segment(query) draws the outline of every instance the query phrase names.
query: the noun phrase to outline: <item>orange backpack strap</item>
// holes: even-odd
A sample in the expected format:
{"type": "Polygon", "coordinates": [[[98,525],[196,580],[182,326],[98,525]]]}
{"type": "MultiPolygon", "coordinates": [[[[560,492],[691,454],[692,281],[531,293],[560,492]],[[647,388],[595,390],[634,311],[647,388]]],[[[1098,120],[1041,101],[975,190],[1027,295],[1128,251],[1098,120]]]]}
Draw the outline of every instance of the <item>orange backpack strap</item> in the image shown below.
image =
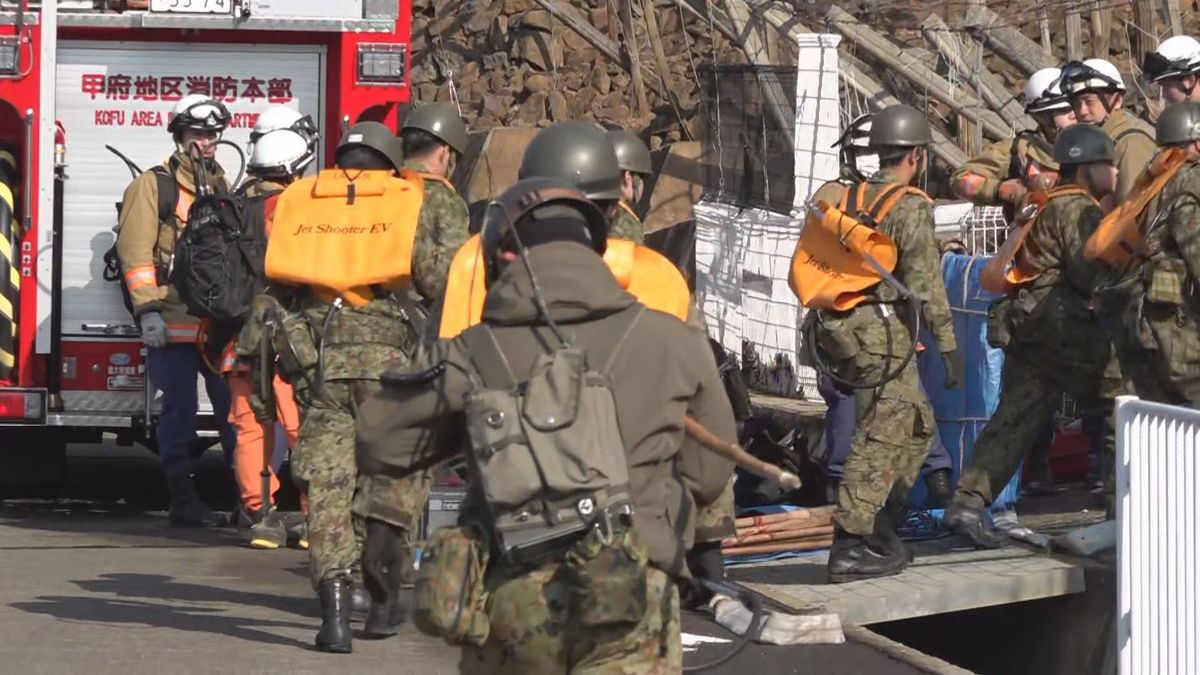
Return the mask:
{"type": "Polygon", "coordinates": [[[416,175],[425,180],[440,183],[457,194],[457,190],[453,184],[445,177],[429,173],[417,171],[416,175]]]}
{"type": "Polygon", "coordinates": [[[1095,202],[1095,198],[1086,189],[1076,185],[1059,186],[1041,195],[1034,194],[1032,204],[1036,204],[1036,210],[1008,237],[985,267],[981,276],[981,286],[989,292],[1005,294],[1010,293],[1019,286],[1032,281],[1039,277],[1041,273],[1023,269],[1018,258],[1027,237],[1037,222],[1049,202],[1057,198],[1075,195],[1086,196],[1095,202]]]}
{"type": "Polygon", "coordinates": [[[1142,216],[1150,202],[1158,198],[1167,184],[1189,160],[1185,153],[1177,149],[1168,149],[1161,152],[1138,177],[1128,199],[1104,217],[1084,246],[1083,255],[1086,260],[1098,260],[1110,266],[1128,263],[1143,245],[1145,236],[1140,223],[1142,216]]]}

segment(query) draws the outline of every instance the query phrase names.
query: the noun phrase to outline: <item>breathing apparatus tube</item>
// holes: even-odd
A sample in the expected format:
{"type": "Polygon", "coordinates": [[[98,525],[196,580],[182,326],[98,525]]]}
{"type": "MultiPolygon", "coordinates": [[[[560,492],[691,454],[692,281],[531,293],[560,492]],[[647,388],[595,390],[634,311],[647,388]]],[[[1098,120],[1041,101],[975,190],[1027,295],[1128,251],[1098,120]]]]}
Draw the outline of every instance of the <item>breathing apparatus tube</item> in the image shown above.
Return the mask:
{"type": "Polygon", "coordinates": [[[761,599],[757,594],[738,588],[726,583],[699,578],[698,583],[714,594],[727,596],[750,606],[752,615],[750,625],[734,647],[721,656],[708,662],[686,667],[681,670],[686,673],[697,672],[714,668],[726,663],[737,655],[753,640],[758,638],[765,623],[764,619],[765,609],[761,599]]]}

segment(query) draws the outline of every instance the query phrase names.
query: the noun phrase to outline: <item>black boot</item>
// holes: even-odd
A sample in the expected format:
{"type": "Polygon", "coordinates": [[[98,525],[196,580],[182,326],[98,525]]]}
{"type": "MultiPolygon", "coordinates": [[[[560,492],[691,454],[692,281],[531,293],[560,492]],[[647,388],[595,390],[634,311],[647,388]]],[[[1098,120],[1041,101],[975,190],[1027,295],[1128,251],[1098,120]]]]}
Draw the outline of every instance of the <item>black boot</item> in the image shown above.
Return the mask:
{"type": "Polygon", "coordinates": [[[370,609],[372,604],[370,595],[368,591],[362,583],[353,583],[350,587],[350,608],[352,613],[359,615],[366,614],[370,609]]]}
{"type": "Polygon", "coordinates": [[[831,583],[842,583],[897,574],[908,565],[910,555],[905,547],[900,543],[901,550],[896,550],[878,537],[874,535],[863,537],[847,533],[839,527],[835,527],[834,539],[827,566],[831,583]]]}
{"type": "Polygon", "coordinates": [[[929,473],[925,478],[930,504],[935,507],[940,508],[948,505],[953,497],[954,493],[951,480],[951,469],[941,469],[929,473]]]}
{"type": "MultiPolygon", "coordinates": [[[[877,514],[874,525],[874,535],[883,550],[887,555],[902,558],[908,563],[912,563],[913,557],[912,550],[905,544],[899,535],[895,524],[903,519],[903,515],[896,517],[897,510],[894,505],[890,504],[877,514]]],[[[904,513],[902,504],[899,513],[904,513]]]]}
{"type": "Polygon", "coordinates": [[[217,513],[208,508],[200,498],[197,492],[191,475],[186,470],[166,474],[166,483],[170,495],[169,518],[172,525],[186,527],[223,527],[228,525],[228,519],[222,514],[217,513]]]}
{"type": "Polygon", "coordinates": [[[334,653],[352,653],[352,635],[350,625],[350,583],[348,579],[338,577],[320,582],[318,591],[322,614],[322,625],[315,639],[315,646],[319,651],[334,653]]]}
{"type": "Polygon", "coordinates": [[[946,510],[943,521],[944,525],[954,533],[965,537],[973,543],[977,548],[990,549],[1000,548],[1006,545],[1008,537],[1004,532],[994,527],[991,523],[986,510],[963,504],[953,504],[946,510]]]}
{"type": "Polygon", "coordinates": [[[398,593],[387,595],[385,602],[372,602],[364,624],[363,636],[368,638],[379,639],[390,637],[396,635],[396,627],[405,621],[406,609],[400,601],[398,593]]]}

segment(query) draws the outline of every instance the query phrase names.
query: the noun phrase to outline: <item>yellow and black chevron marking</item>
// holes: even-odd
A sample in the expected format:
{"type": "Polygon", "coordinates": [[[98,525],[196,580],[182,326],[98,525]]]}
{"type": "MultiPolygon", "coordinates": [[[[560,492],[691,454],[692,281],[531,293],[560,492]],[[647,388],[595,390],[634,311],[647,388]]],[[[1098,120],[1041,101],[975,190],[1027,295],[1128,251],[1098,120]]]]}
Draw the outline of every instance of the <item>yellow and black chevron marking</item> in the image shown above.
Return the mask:
{"type": "MultiPolygon", "coordinates": [[[[13,190],[16,184],[12,179],[15,171],[0,171],[0,379],[12,379],[14,375],[17,331],[16,317],[19,310],[18,298],[21,278],[17,259],[20,253],[15,246],[19,232],[19,224],[16,217],[13,190]]],[[[0,150],[0,165],[7,163],[6,169],[15,169],[15,162],[9,153],[0,150]]]]}

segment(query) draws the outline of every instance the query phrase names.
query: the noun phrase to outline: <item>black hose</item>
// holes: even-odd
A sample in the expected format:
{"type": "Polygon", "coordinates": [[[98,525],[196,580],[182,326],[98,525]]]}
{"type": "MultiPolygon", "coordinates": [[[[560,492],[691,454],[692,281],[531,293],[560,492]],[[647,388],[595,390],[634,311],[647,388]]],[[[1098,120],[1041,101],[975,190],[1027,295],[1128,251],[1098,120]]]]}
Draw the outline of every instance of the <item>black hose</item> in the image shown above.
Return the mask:
{"type": "Polygon", "coordinates": [[[810,361],[816,369],[844,388],[853,389],[874,389],[885,385],[898,377],[907,366],[915,354],[919,340],[921,308],[919,298],[909,293],[906,298],[912,320],[905,324],[911,327],[911,342],[907,353],[898,366],[891,372],[886,371],[879,379],[873,382],[852,382],[839,377],[834,369],[825,362],[817,345],[816,329],[820,322],[818,313],[818,321],[806,324],[802,339],[810,357],[810,361]]]}
{"type": "Polygon", "coordinates": [[[710,669],[725,664],[742,651],[751,641],[759,638],[763,627],[765,623],[764,619],[765,609],[761,600],[757,594],[720,582],[704,579],[697,579],[698,583],[714,594],[723,595],[744,602],[750,606],[752,615],[750,624],[735,646],[721,656],[708,662],[682,668],[683,672],[697,672],[710,669]]]}

